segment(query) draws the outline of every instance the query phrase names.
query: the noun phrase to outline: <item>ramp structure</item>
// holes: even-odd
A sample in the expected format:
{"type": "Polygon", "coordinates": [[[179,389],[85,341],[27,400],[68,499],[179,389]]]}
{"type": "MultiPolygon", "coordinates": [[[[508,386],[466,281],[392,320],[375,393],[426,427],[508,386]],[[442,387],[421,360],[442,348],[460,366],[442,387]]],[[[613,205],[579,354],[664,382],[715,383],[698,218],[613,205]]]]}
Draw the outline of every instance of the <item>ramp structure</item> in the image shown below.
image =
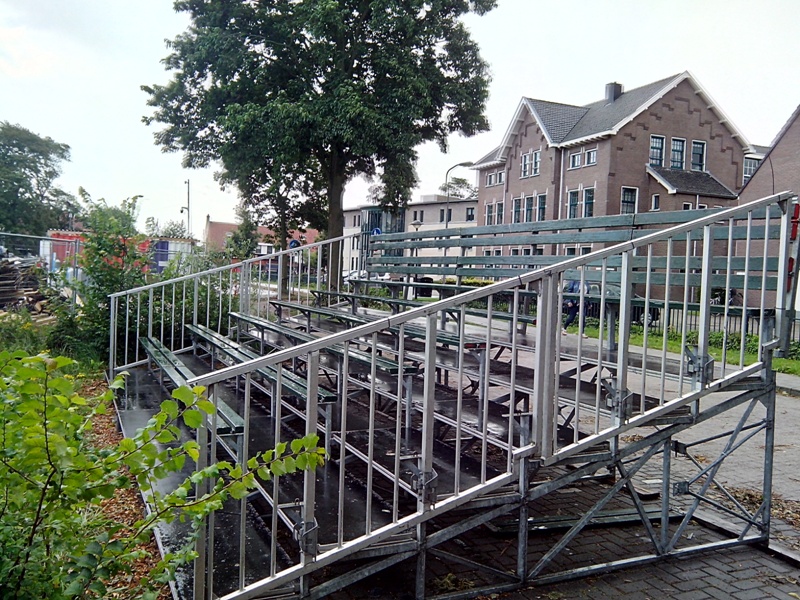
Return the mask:
{"type": "MultiPolygon", "coordinates": [[[[728,210],[709,211],[665,228],[569,227],[569,222],[551,223],[551,231],[515,229],[513,243],[559,244],[564,238],[612,242],[618,234],[628,239],[583,256],[559,257],[528,254],[470,255],[467,247],[502,247],[504,228],[484,228],[471,239],[456,230],[438,232],[459,262],[454,275],[508,276],[483,287],[412,281],[425,268],[435,277],[450,265],[421,263],[413,253],[423,234],[394,234],[373,239],[371,264],[396,275],[394,281],[351,281],[347,289],[323,282],[324,264],[353,244],[345,237],[112,295],[110,375],[145,364],[167,384],[205,385],[220,417],[197,431],[203,451],[198,467],[222,459],[244,465],[255,452],[315,431],[330,456],[324,468],[262,484],[252,496],[229,504],[207,521],[192,576],[178,587],[185,598],[324,598],[405,560],[414,564],[415,579],[399,583],[418,597],[462,598],[608,570],[667,557],[769,540],[775,394],[772,360],[792,315],[796,262],[797,205],[793,194],[783,193],[728,210]],[[725,486],[726,459],[747,443],[763,447],[762,501],[755,509],[745,505],[725,486]],[[445,590],[426,577],[433,559],[451,573],[469,573],[469,589],[445,590]],[[602,547],[591,528],[637,524],[624,546],[602,547]],[[570,299],[593,337],[561,330],[570,299]],[[489,553],[481,542],[487,536],[507,536],[507,552],[489,553]],[[440,293],[438,301],[411,300],[411,290],[424,285],[440,293]],[[724,423],[711,438],[695,435],[693,427],[716,419],[724,423]],[[718,525],[712,533],[697,528],[698,519],[718,525]],[[716,303],[734,289],[741,301],[716,303]]],[[[137,406],[128,398],[121,401],[122,420],[134,425],[137,406]]]]}

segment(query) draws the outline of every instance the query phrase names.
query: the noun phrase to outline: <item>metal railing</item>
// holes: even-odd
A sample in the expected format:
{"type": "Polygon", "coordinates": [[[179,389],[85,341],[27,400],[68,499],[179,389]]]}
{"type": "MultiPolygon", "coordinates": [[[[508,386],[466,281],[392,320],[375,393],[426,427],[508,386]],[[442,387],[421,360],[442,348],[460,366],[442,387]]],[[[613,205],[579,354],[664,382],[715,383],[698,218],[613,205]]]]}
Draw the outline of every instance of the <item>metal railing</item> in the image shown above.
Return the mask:
{"type": "MultiPolygon", "coordinates": [[[[787,323],[791,241],[791,194],[783,193],[562,262],[453,297],[391,314],[357,306],[346,294],[309,284],[312,269],[301,267],[283,292],[263,283],[275,260],[285,265],[322,244],[113,295],[110,373],[143,362],[137,338],[155,336],[176,353],[192,348],[183,325],[199,324],[273,350],[268,354],[198,376],[188,384],[208,386],[209,397],[218,402],[224,385],[243,392],[238,408],[246,424],[257,418],[265,429],[249,429],[236,449],[208,427],[209,461],[217,460],[217,448],[227,448],[231,460],[244,467],[253,449],[316,432],[330,455],[325,467],[294,480],[263,482],[253,503],[269,533],[259,558],[247,554],[248,519],[242,516],[237,527],[239,574],[235,582],[216,582],[214,539],[200,539],[194,578],[195,597],[254,598],[280,590],[321,597],[367,575],[367,569],[349,569],[322,582],[311,576],[345,558],[370,557],[383,567],[415,555],[424,568],[424,551],[541,494],[531,488],[531,470],[564,463],[583,464],[617,457],[620,436],[637,427],[692,417],[704,397],[751,381],[769,384],[771,356],[787,323]],[[429,520],[465,505],[485,507],[481,518],[432,535],[425,530],[429,520]],[[594,305],[599,320],[596,339],[563,329],[569,297],[578,301],[577,324],[594,305]],[[665,334],[633,326],[634,313],[659,308],[665,334]],[[718,288],[743,290],[743,306],[712,305],[712,291],[718,288]],[[285,390],[290,371],[305,379],[305,397],[285,390]],[[735,324],[712,337],[711,321],[717,317],[735,324]],[[687,325],[690,313],[698,312],[697,335],[690,337],[687,325]],[[747,328],[747,310],[761,314],[756,331],[747,328]],[[527,315],[516,309],[533,296],[536,311],[527,315]],[[319,402],[321,387],[336,394],[336,402],[319,402]],[[338,320],[318,311],[334,306],[342,313],[338,320]],[[569,281],[578,281],[580,292],[565,292],[569,281]],[[272,381],[263,375],[268,367],[278,374],[272,381]],[[305,324],[305,337],[295,330],[305,324]]],[[[539,571],[527,572],[523,561],[516,576],[520,582],[539,571]]],[[[417,577],[417,596],[425,594],[424,575],[417,577]]]]}

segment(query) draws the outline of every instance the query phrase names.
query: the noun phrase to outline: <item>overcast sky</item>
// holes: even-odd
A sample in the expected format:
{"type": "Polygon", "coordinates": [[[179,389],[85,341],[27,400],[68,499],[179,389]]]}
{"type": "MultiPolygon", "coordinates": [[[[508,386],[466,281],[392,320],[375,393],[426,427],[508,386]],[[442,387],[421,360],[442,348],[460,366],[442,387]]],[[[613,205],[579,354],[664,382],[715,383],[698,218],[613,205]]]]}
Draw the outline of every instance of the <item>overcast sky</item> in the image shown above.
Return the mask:
{"type": "MultiPolygon", "coordinates": [[[[434,143],[420,147],[418,195],[435,193],[450,165],[478,159],[500,142],[522,96],[579,105],[601,99],[607,82],[617,81],[629,89],[689,70],[750,142],[767,146],[800,102],[800,46],[795,39],[800,17],[800,0],[573,0],[569,1],[499,0],[497,9],[482,17],[468,17],[467,22],[491,68],[493,81],[487,111],[492,130],[469,139],[452,135],[449,154],[442,154],[434,143]]],[[[179,209],[186,204],[187,178],[191,183],[192,232],[199,237],[207,213],[214,220],[233,220],[236,195],[220,191],[210,171],[182,170],[180,154],[164,154],[153,142],[153,129],[140,121],[149,111],[141,84],[166,83],[169,77],[159,61],[168,54],[164,42],[184,30],[189,20],[173,12],[171,0],[0,0],[0,118],[72,146],[72,157],[58,183],[72,194],[82,185],[93,197],[116,203],[129,196],[142,195],[140,222],[152,215],[162,223],[184,218],[179,209]]],[[[345,206],[362,204],[368,183],[357,180],[347,185],[345,206]]],[[[474,179],[474,172],[457,168],[451,175],[474,179]]]]}

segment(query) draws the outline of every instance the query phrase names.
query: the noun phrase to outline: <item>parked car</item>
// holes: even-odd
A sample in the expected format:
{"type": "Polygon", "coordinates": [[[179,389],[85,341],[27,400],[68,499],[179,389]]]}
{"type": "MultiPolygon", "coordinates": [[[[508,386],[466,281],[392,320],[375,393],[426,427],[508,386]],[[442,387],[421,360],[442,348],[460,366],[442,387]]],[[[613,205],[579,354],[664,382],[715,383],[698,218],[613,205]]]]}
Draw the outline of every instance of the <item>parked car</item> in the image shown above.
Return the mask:
{"type": "MultiPolygon", "coordinates": [[[[638,295],[634,295],[634,299],[638,301],[632,304],[632,322],[648,326],[660,320],[661,313],[661,309],[654,306],[650,306],[648,312],[648,318],[645,320],[645,313],[644,298],[638,295]]],[[[588,285],[585,314],[590,317],[599,318],[600,314],[600,304],[599,299],[601,295],[600,284],[591,281],[588,285]]],[[[614,283],[606,283],[605,289],[606,303],[606,311],[610,303],[618,307],[621,294],[621,285],[614,283]]]]}
{"type": "Polygon", "coordinates": [[[369,272],[365,270],[352,270],[343,273],[342,278],[343,284],[350,285],[359,280],[388,281],[391,276],[387,273],[382,274],[374,272],[369,272]]]}

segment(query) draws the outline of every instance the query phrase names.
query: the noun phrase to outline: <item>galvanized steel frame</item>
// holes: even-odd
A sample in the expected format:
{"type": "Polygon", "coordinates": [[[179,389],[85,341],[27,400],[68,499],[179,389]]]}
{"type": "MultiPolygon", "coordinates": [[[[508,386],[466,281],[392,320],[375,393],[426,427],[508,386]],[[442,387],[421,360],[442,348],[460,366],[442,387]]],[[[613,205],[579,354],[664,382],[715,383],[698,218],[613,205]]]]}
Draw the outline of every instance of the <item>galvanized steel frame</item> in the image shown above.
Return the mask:
{"type": "MultiPolygon", "coordinates": [[[[770,359],[779,342],[767,320],[766,279],[777,277],[775,307],[778,330],[784,331],[791,224],[791,194],[783,193],[645,236],[398,314],[392,315],[194,378],[189,384],[207,386],[215,402],[214,386],[244,376],[244,422],[251,412],[252,378],[261,367],[278,367],[278,391],[283,365],[303,360],[307,377],[304,432],[321,434],[339,472],[339,514],[334,542],[316,540],[315,474],[305,473],[298,563],[282,568],[276,562],[274,534],[268,576],[246,586],[243,566],[236,589],[221,596],[229,600],[260,597],[275,591],[301,597],[320,597],[398,562],[417,556],[416,597],[428,597],[425,576],[426,553],[465,562],[436,546],[503,515],[516,512],[518,522],[516,563],[512,573],[477,591],[504,590],[533,580],[542,582],[630,565],[659,557],[742,543],[762,542],[768,538],[775,394],[770,359]],[[761,280],[757,361],[745,364],[746,331],[725,332],[724,340],[737,338],[741,349],[738,364],[729,364],[723,350],[721,369],[710,362],[711,268],[720,231],[727,228],[727,257],[735,253],[730,233],[743,219],[746,223],[744,297],[751,278],[751,236],[764,239],[760,260],[752,260],[762,270],[752,275],[761,280]],[[732,540],[679,548],[676,543],[701,501],[714,506],[706,497],[718,467],[743,431],[764,434],[764,503],[732,540]],[[646,251],[644,314],[654,305],[671,306],[671,279],[683,280],[683,327],[679,328],[684,346],[688,340],[685,321],[690,298],[689,269],[669,269],[677,244],[684,244],[682,265],[688,265],[697,245],[689,239],[701,239],[700,325],[696,349],[683,355],[676,373],[669,373],[666,335],[659,353],[649,344],[646,326],[640,368],[635,370],[629,336],[632,325],[632,260],[637,252],[646,251]],[[764,407],[766,415],[754,426],[743,419],[729,434],[729,447],[703,475],[705,479],[678,532],[669,539],[666,535],[673,436],[746,402],[764,407]],[[622,488],[628,488],[654,550],[651,554],[556,573],[544,573],[558,554],[622,488]],[[620,478],[589,512],[584,513],[565,537],[531,565],[527,522],[531,503],[604,468],[618,471],[620,478]],[[600,322],[596,353],[579,335],[573,348],[561,334],[564,281],[576,276],[583,285],[587,265],[620,257],[621,296],[615,303],[606,299],[605,268],[600,275],[600,322]],[[662,534],[655,533],[630,480],[642,466],[659,456],[662,470],[662,534]],[[520,290],[538,286],[537,324],[533,348],[519,331],[516,310],[512,311],[504,339],[498,333],[502,311],[494,309],[494,297],[511,294],[513,306],[520,306],[520,290]],[[364,534],[352,536],[343,526],[345,478],[351,460],[354,469],[366,469],[364,534]],[[376,407],[379,396],[394,401],[394,456],[389,469],[376,464],[376,407]],[[350,406],[347,389],[356,385],[367,393],[369,426],[366,452],[348,439],[350,406]],[[468,326],[485,328],[486,350],[478,354],[477,367],[466,366],[464,343],[468,335],[465,307],[471,302],[486,302],[486,318],[468,326]],[[420,366],[421,399],[413,402],[402,369],[393,384],[378,372],[378,352],[404,365],[409,360],[420,366]],[[443,422],[455,428],[453,489],[438,491],[443,481],[433,464],[442,460],[437,432],[443,422]],[[333,406],[320,411],[316,399],[322,371],[339,383],[338,423],[332,422],[333,406]],[[389,523],[372,523],[372,501],[380,479],[392,479],[389,523]],[[355,555],[372,563],[322,583],[313,578],[323,568],[355,555]],[[452,313],[460,315],[455,329],[460,341],[454,362],[448,366],[439,333],[452,313]],[[509,383],[501,385],[488,349],[500,339],[511,351],[509,383]],[[456,385],[456,419],[446,418],[437,407],[437,395],[451,376],[456,385]],[[666,244],[666,282],[661,299],[656,297],[652,265],[659,245],[666,244]],[[483,509],[454,525],[429,534],[427,524],[452,510],[483,509]],[[407,348],[402,331],[412,320],[422,320],[426,334],[421,352],[407,348]],[[477,376],[477,425],[463,424],[467,409],[464,381],[477,376]],[[775,219],[780,223],[778,275],[768,273],[769,229],[775,219]],[[349,348],[368,347],[373,357],[369,371],[356,376],[351,370],[349,348]],[[467,473],[460,448],[467,438],[479,445],[478,474],[467,473]],[[673,422],[637,442],[621,444],[623,434],[669,419],[673,422]],[[545,483],[531,481],[535,472],[570,463],[575,470],[545,483]],[[421,437],[418,450],[403,446],[412,419],[421,437]],[[337,344],[345,347],[334,369],[320,356],[337,344]],[[379,338],[390,329],[400,332],[399,345],[383,346],[379,338]],[[404,463],[416,462],[410,486],[401,480],[404,463]],[[659,397],[645,401],[649,378],[659,383],[659,397]],[[602,337],[616,329],[620,341],[616,350],[602,337]],[[734,396],[708,408],[706,399],[735,392],[734,396]],[[489,413],[497,401],[507,411],[499,421],[489,413]],[[639,405],[633,405],[633,376],[639,376],[639,405]],[[571,373],[573,390],[561,391],[564,373],[571,373]],[[572,439],[559,446],[559,429],[567,428],[572,439]],[[580,431],[580,419],[591,421],[590,432],[580,431]],[[592,387],[593,404],[581,393],[586,386],[592,387]],[[619,312],[618,327],[603,317],[619,312]],[[584,379],[585,365],[596,373],[591,380],[584,379]],[[521,374],[532,371],[533,380],[525,383],[521,374]],[[413,511],[401,498],[416,499],[413,511]],[[500,439],[491,430],[506,427],[500,439]],[[565,420],[562,411],[572,408],[572,416],[565,420]]],[[[135,306],[135,338],[141,335],[141,299],[145,293],[149,301],[145,335],[154,335],[156,290],[162,290],[160,336],[165,335],[163,306],[170,285],[173,302],[180,283],[184,300],[188,281],[194,285],[192,322],[211,325],[212,289],[234,291],[234,266],[221,268],[112,295],[110,374],[139,363],[138,343],[130,361],[129,322],[135,306]],[[127,335],[123,364],[118,364],[116,335],[123,305],[127,335]],[[198,311],[202,281],[207,293],[205,320],[198,311]]],[[[238,271],[240,310],[269,318],[268,306],[262,311],[262,285],[251,286],[251,273],[262,268],[264,259],[245,262],[238,271]]],[[[214,596],[213,539],[201,539],[195,569],[195,600],[214,596]]],[[[217,443],[215,416],[197,434],[214,461],[217,443]]],[[[277,298],[312,304],[311,292],[298,286],[279,287],[277,298]]],[[[273,506],[272,529],[279,529],[279,483],[258,490],[273,506]]],[[[280,434],[282,399],[273,391],[272,410],[276,421],[275,442],[280,434]]],[[[216,328],[223,329],[224,295],[219,294],[216,328]]],[[[170,327],[170,348],[178,353],[190,347],[175,343],[174,322],[170,327]]],[[[589,299],[581,284],[579,324],[589,299]]],[[[245,464],[249,451],[246,441],[235,461],[245,464]]],[[[293,260],[290,250],[268,260],[293,260]]],[[[503,568],[489,566],[485,572],[500,577],[503,568]]],[[[240,540],[247,524],[241,517],[240,540]]],[[[208,526],[208,536],[213,536],[213,519],[208,526]]],[[[725,317],[737,310],[725,306],[725,317]]]]}

